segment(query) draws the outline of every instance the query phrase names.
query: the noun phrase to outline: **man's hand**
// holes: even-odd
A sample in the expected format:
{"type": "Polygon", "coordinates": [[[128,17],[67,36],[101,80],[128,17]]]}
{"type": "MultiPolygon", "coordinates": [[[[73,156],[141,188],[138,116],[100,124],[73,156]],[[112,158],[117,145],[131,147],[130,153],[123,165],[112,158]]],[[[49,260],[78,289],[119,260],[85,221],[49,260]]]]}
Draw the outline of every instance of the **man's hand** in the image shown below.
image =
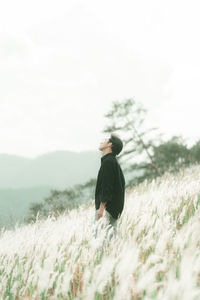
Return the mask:
{"type": "Polygon", "coordinates": [[[97,215],[99,220],[103,215],[103,210],[99,209],[97,215]]]}
{"type": "Polygon", "coordinates": [[[103,215],[104,210],[106,203],[106,202],[101,202],[100,207],[97,214],[99,220],[103,215]]]}

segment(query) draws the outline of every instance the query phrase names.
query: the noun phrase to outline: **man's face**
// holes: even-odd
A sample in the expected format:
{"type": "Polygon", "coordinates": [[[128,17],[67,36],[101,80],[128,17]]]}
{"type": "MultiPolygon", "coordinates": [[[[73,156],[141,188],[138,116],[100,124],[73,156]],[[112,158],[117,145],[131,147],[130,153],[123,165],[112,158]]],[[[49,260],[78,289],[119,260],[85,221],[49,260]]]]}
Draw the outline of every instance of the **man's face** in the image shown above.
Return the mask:
{"type": "Polygon", "coordinates": [[[112,146],[112,144],[113,143],[109,142],[109,138],[106,138],[100,143],[99,150],[102,151],[107,148],[112,146]]]}

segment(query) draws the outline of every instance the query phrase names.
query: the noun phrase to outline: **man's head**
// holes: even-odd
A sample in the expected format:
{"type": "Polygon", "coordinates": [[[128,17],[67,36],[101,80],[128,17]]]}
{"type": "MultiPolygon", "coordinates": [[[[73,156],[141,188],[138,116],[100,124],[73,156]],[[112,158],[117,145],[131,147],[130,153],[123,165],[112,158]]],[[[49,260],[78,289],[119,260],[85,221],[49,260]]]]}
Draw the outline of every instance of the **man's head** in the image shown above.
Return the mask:
{"type": "Polygon", "coordinates": [[[111,137],[109,138],[109,142],[113,143],[112,144],[112,153],[115,155],[117,155],[122,151],[123,147],[123,143],[121,139],[115,134],[111,134],[111,137]]]}
{"type": "Polygon", "coordinates": [[[100,143],[99,150],[103,152],[105,154],[109,153],[113,153],[115,156],[119,154],[121,151],[123,147],[123,143],[119,137],[115,134],[111,134],[110,138],[106,138],[105,140],[100,143]]]}

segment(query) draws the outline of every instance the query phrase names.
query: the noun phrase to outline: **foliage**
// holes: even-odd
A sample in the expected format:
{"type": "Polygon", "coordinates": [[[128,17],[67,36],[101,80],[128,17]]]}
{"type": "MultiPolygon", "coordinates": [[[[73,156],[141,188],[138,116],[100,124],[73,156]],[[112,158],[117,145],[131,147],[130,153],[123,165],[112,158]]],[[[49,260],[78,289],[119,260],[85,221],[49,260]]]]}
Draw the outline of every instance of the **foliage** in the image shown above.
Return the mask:
{"type": "Polygon", "coordinates": [[[147,110],[143,107],[141,103],[137,102],[132,98],[121,101],[113,101],[111,110],[104,116],[109,120],[109,123],[103,130],[104,133],[116,133],[123,138],[124,147],[122,153],[117,157],[122,164],[128,161],[128,166],[124,169],[127,171],[137,170],[142,171],[142,175],[136,181],[137,183],[141,181],[143,177],[147,178],[149,173],[152,176],[154,174],[158,176],[160,173],[157,165],[153,160],[153,150],[155,146],[160,142],[162,134],[152,135],[157,128],[147,128],[145,125],[145,117],[147,110]],[[142,161],[140,163],[136,163],[133,159],[137,159],[142,157],[142,161]]]}
{"type": "Polygon", "coordinates": [[[136,101],[132,98],[121,101],[113,101],[111,110],[104,116],[109,120],[110,124],[106,126],[103,130],[104,133],[109,133],[116,132],[123,136],[123,140],[124,146],[123,153],[118,157],[120,161],[120,159],[126,157],[126,160],[144,154],[146,158],[149,162],[152,162],[152,150],[155,143],[159,141],[161,137],[160,134],[152,139],[148,136],[158,128],[153,128],[145,129],[144,123],[147,110],[143,108],[142,104],[136,101]]]}
{"type": "Polygon", "coordinates": [[[189,159],[189,154],[190,152],[185,143],[182,137],[178,136],[174,136],[168,141],[161,144],[153,149],[154,152],[153,157],[154,162],[159,166],[159,169],[162,174],[166,171],[173,171],[171,172],[178,171],[181,167],[185,166],[188,166],[190,162],[189,159]]]}
{"type": "Polygon", "coordinates": [[[198,162],[196,163],[200,163],[200,141],[197,141],[196,144],[193,145],[190,150],[190,156],[191,154],[190,158],[192,162],[193,163],[198,162]]]}
{"type": "Polygon", "coordinates": [[[25,218],[25,222],[28,223],[35,220],[36,217],[45,218],[50,215],[52,215],[55,217],[59,216],[62,213],[67,210],[68,211],[78,207],[82,204],[87,202],[93,197],[95,184],[96,184],[96,179],[93,178],[83,184],[78,184],[74,186],[74,187],[70,189],[66,189],[62,191],[54,189],[50,191],[50,195],[44,199],[43,203],[31,203],[28,216],[25,218]]]}
{"type": "Polygon", "coordinates": [[[118,157],[122,164],[126,163],[124,169],[126,173],[133,174],[126,185],[130,187],[138,184],[146,180],[150,181],[166,172],[176,172],[181,168],[195,163],[196,162],[200,162],[200,141],[189,150],[184,140],[181,136],[174,136],[169,140],[164,142],[162,139],[163,134],[162,133],[151,135],[158,128],[148,128],[144,126],[145,122],[145,118],[147,110],[138,102],[137,102],[132,98],[130,99],[126,99],[122,101],[113,101],[111,109],[105,116],[108,120],[108,125],[103,130],[104,133],[117,133],[122,138],[124,145],[123,151],[121,153],[118,157]]]}

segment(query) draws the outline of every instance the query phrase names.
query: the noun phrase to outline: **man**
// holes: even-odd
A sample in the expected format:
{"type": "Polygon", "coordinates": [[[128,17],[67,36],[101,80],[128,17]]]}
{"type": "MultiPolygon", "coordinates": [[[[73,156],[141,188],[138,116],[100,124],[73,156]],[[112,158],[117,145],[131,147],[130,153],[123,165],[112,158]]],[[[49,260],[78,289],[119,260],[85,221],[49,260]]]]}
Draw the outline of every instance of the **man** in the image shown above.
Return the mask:
{"type": "MultiPolygon", "coordinates": [[[[119,164],[116,157],[121,151],[123,147],[123,144],[120,138],[116,134],[111,134],[111,138],[107,138],[102,142],[100,143],[99,150],[102,151],[101,166],[98,173],[96,186],[95,193],[95,206],[96,210],[95,215],[95,220],[99,220],[103,215],[105,209],[105,215],[108,222],[109,227],[113,228],[113,232],[116,236],[117,222],[120,217],[124,207],[125,183],[125,179],[123,173],[119,164]]],[[[97,236],[97,230],[96,233],[97,236]]]]}

